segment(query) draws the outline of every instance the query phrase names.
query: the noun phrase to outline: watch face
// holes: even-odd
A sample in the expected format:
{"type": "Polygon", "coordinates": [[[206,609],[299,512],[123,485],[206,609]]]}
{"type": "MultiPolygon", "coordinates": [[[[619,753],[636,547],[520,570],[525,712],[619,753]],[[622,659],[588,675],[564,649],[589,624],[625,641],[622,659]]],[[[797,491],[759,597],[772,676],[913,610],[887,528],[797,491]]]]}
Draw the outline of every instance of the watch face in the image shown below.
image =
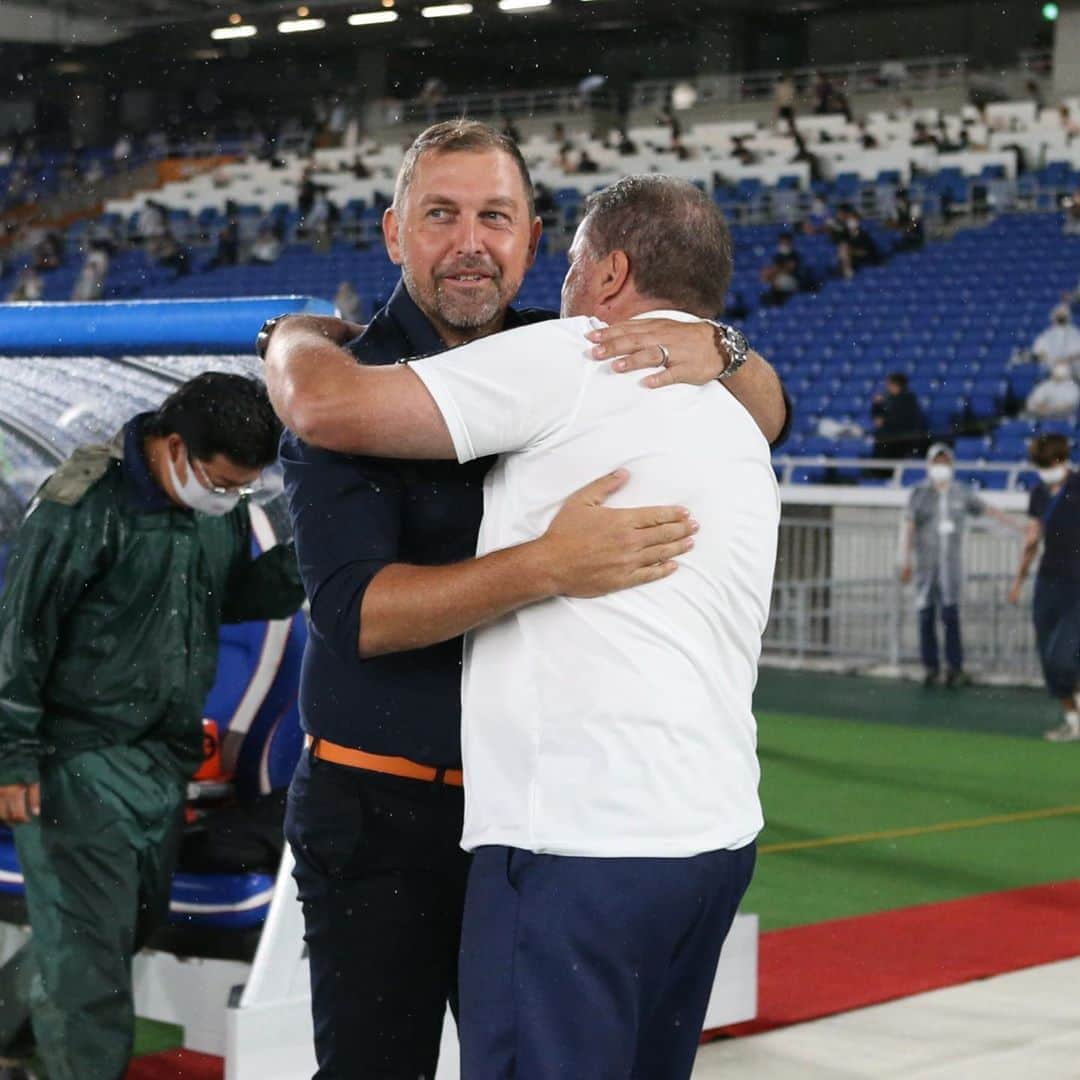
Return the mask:
{"type": "Polygon", "coordinates": [[[746,336],[739,330],[733,327],[728,327],[728,339],[733,352],[738,355],[744,355],[749,349],[749,345],[746,336]]]}

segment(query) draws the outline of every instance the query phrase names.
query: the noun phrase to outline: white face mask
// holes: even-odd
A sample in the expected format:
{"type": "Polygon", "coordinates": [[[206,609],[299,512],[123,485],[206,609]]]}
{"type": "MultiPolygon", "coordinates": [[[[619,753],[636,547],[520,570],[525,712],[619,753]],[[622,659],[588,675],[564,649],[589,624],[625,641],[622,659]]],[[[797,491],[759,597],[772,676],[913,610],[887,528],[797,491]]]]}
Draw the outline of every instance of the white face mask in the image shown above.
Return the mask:
{"type": "Polygon", "coordinates": [[[190,455],[187,455],[187,481],[182,484],[170,455],[166,454],[166,460],[171,484],[178,498],[191,509],[212,516],[223,516],[231,512],[239,503],[241,496],[239,492],[214,492],[203,486],[195,476],[190,455]]]}
{"type": "Polygon", "coordinates": [[[1038,474],[1042,482],[1050,487],[1060,483],[1065,480],[1067,473],[1067,467],[1064,463],[1048,468],[1038,470],[1038,474]]]}
{"type": "Polygon", "coordinates": [[[952,465],[942,464],[931,464],[928,469],[928,473],[932,482],[936,484],[946,484],[950,482],[954,471],[952,465]]]}

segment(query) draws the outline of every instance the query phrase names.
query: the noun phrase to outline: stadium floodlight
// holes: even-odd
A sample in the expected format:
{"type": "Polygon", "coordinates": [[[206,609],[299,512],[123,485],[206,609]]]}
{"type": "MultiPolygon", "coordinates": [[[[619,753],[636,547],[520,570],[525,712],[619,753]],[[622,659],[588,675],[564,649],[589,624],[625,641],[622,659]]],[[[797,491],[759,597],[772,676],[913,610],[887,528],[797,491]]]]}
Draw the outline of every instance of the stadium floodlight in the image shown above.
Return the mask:
{"type": "Polygon", "coordinates": [[[324,29],[326,24],[324,19],[316,18],[286,20],[278,23],[277,28],[280,33],[294,33],[314,31],[324,29]]]}
{"type": "Polygon", "coordinates": [[[429,19],[472,14],[474,6],[470,3],[450,3],[421,8],[421,16],[429,19]]]}
{"type": "Polygon", "coordinates": [[[253,37],[257,34],[257,28],[249,24],[247,25],[234,25],[226,27],[217,28],[211,31],[211,38],[215,40],[222,40],[253,37]]]}
{"type": "Polygon", "coordinates": [[[393,22],[398,20],[398,12],[391,10],[386,11],[366,12],[355,13],[347,17],[347,24],[354,26],[359,26],[393,22]]]}
{"type": "Polygon", "coordinates": [[[498,8],[502,11],[507,12],[528,11],[549,7],[552,0],[498,0],[498,8]]]}
{"type": "Polygon", "coordinates": [[[1059,4],[1050,2],[1043,5],[1042,12],[1043,17],[1048,21],[1056,21],[1060,13],[1059,4]]]}

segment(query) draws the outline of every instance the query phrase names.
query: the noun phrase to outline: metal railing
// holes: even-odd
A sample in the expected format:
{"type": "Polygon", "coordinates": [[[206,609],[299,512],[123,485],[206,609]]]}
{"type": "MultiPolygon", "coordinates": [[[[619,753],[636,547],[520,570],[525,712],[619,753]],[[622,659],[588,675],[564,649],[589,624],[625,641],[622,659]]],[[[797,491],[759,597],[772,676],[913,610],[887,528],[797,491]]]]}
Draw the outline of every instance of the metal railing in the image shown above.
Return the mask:
{"type": "MultiPolygon", "coordinates": [[[[420,98],[405,102],[401,118],[404,122],[433,122],[465,115],[478,119],[569,114],[592,108],[613,109],[614,94],[603,87],[584,94],[578,87],[550,87],[533,90],[479,92],[444,96],[432,101],[420,98]]],[[[826,75],[834,85],[848,94],[868,95],[935,90],[966,85],[969,60],[963,54],[900,60],[906,74],[899,80],[882,73],[884,60],[802,68],[790,71],[800,98],[810,100],[818,74],[826,75]]],[[[769,98],[779,76],[786,73],[778,69],[741,73],[715,74],[644,80],[632,84],[629,106],[638,110],[659,109],[668,104],[676,87],[693,86],[697,105],[728,105],[769,98]]]]}
{"type": "MultiPolygon", "coordinates": [[[[886,481],[887,487],[903,488],[904,473],[917,471],[925,480],[926,464],[921,458],[889,459],[842,457],[827,455],[812,455],[804,456],[779,454],[772,457],[773,464],[781,483],[794,483],[796,471],[805,470],[814,474],[821,473],[821,482],[840,485],[855,485],[863,478],[872,477],[886,481]]],[[[1028,462],[1002,462],[958,461],[955,468],[965,482],[983,475],[1005,476],[1004,491],[1021,493],[1027,489],[1019,482],[1021,477],[1034,477],[1034,467],[1028,462]]]]}
{"type": "MultiPolygon", "coordinates": [[[[764,640],[763,659],[797,663],[824,661],[849,669],[901,669],[920,665],[915,587],[901,584],[898,569],[901,511],[853,507],[848,514],[831,506],[786,510],[781,526],[771,614],[764,640]]],[[[967,572],[961,603],[961,617],[967,669],[977,676],[1006,682],[1031,683],[1040,679],[1028,593],[1014,606],[1006,599],[1020,550],[1020,536],[998,528],[969,528],[964,540],[964,559],[967,572]]]]}

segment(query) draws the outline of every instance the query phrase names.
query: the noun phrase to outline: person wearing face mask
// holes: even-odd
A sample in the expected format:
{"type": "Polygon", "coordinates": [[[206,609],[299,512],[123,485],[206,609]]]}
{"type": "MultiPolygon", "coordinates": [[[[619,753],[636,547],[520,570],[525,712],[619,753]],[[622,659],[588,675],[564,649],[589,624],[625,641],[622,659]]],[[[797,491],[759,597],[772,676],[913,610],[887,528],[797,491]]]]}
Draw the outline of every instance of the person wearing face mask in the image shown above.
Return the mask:
{"type": "Polygon", "coordinates": [[[769,287],[762,297],[764,302],[774,305],[781,305],[789,298],[801,290],[803,283],[803,274],[801,257],[794,247],[793,235],[789,232],[784,232],[779,235],[777,247],[770,262],[761,270],[762,281],[769,287]]]}
{"type": "Polygon", "coordinates": [[[1031,350],[1037,362],[1049,369],[1060,363],[1066,364],[1075,372],[1080,362],[1080,329],[1072,323],[1070,310],[1067,304],[1056,305],[1051,314],[1051,325],[1037,336],[1032,345],[1031,350]]]}
{"type": "Polygon", "coordinates": [[[0,972],[0,1052],[17,1038],[28,1011],[39,1055],[53,1080],[120,1080],[134,1042],[131,961],[146,934],[166,914],[187,782],[202,760],[202,707],[216,674],[221,623],[288,617],[304,600],[293,545],[279,545],[253,560],[246,496],[275,456],[281,429],[261,383],[237,375],[206,373],[184,384],[157,411],[133,417],[111,443],[78,448],[41,487],[15,537],[0,603],[0,820],[13,828],[32,931],[30,942],[0,972]]]}
{"type": "Polygon", "coordinates": [[[1064,360],[1058,360],[1052,368],[1050,377],[1034,387],[1027,400],[1025,414],[1036,419],[1068,419],[1075,416],[1080,405],[1080,388],[1074,380],[1070,366],[1064,360]]]}
{"type": "Polygon", "coordinates": [[[924,668],[924,685],[933,686],[940,678],[939,648],[936,625],[939,615],[943,625],[946,665],[945,684],[951,688],[966,685],[970,680],[964,671],[959,609],[964,579],[962,557],[964,532],[968,518],[986,514],[1010,528],[1017,527],[1012,519],[983,500],[971,489],[954,482],[954,459],[952,449],[944,443],[935,443],[927,454],[928,480],[912,489],[904,527],[900,576],[905,585],[915,579],[919,617],[921,655],[924,668]]]}
{"type": "Polygon", "coordinates": [[[1050,694],[1062,704],[1063,716],[1061,723],[1044,734],[1049,741],[1062,742],[1080,741],[1080,702],[1076,699],[1080,678],[1080,474],[1069,465],[1070,442],[1063,434],[1044,434],[1033,440],[1028,456],[1038,472],[1040,482],[1031,492],[1028,511],[1029,523],[1021,558],[1008,601],[1018,604],[1024,582],[1041,546],[1042,552],[1033,595],[1033,619],[1045,683],[1050,694]]]}

